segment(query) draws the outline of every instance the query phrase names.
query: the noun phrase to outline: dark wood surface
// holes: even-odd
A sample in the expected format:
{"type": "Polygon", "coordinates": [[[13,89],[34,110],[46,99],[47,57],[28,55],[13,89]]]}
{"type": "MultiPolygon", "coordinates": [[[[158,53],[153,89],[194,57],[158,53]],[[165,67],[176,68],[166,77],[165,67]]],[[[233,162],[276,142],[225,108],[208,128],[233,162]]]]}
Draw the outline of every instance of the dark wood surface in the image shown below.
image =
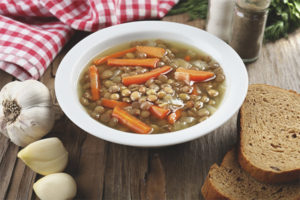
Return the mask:
{"type": "MultiPolygon", "coordinates": [[[[69,153],[69,162],[66,171],[75,178],[78,188],[77,199],[125,199],[140,200],[188,199],[204,199],[201,195],[201,187],[212,163],[220,163],[225,153],[236,144],[237,134],[236,125],[237,115],[220,128],[205,136],[187,143],[161,148],[136,148],[110,143],[95,137],[83,131],[75,125],[65,116],[59,112],[59,107],[56,107],[61,116],[57,121],[53,129],[46,137],[57,136],[62,140],[69,153]]],[[[259,60],[247,66],[250,83],[265,83],[300,92],[300,32],[299,30],[285,38],[272,43],[264,44],[259,60]]],[[[9,141],[5,136],[0,135],[0,199],[37,199],[32,189],[32,185],[40,176],[29,169],[16,156],[20,148],[9,141]]],[[[69,43],[56,58],[41,79],[54,95],[54,81],[57,68],[61,60],[69,49],[87,34],[82,32],[77,32],[69,43]]],[[[199,20],[189,22],[186,14],[163,18],[167,21],[175,21],[203,28],[206,22],[199,20]]],[[[15,78],[0,70],[0,88],[15,78]]]]}

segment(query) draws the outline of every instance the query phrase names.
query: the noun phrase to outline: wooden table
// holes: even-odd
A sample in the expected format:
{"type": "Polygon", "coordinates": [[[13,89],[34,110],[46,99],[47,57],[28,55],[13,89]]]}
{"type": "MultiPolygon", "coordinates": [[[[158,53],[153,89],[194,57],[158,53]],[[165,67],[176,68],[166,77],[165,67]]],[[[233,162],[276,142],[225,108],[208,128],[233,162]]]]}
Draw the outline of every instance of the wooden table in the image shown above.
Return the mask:
{"type": "MultiPolygon", "coordinates": [[[[70,121],[66,116],[62,116],[56,123],[52,131],[46,137],[58,136],[63,142],[69,153],[69,162],[66,171],[74,177],[78,186],[77,199],[131,199],[136,200],[191,199],[204,199],[201,195],[201,187],[211,165],[216,162],[220,163],[224,155],[237,142],[236,115],[223,126],[210,134],[190,142],[168,147],[152,149],[128,147],[104,141],[84,132],[70,121]]],[[[300,30],[288,36],[288,38],[264,45],[259,60],[247,66],[250,83],[265,83],[300,92],[300,30]]],[[[32,184],[41,177],[25,166],[21,160],[16,158],[17,153],[20,149],[1,134],[0,139],[0,199],[37,199],[32,189],[32,184]]],[[[62,58],[70,48],[87,34],[78,31],[70,42],[57,57],[41,79],[54,95],[54,83],[55,73],[62,58]]],[[[200,20],[188,21],[187,15],[178,15],[164,18],[164,20],[184,23],[203,28],[205,22],[200,20]]],[[[0,87],[15,79],[4,72],[0,71],[0,87]]]]}

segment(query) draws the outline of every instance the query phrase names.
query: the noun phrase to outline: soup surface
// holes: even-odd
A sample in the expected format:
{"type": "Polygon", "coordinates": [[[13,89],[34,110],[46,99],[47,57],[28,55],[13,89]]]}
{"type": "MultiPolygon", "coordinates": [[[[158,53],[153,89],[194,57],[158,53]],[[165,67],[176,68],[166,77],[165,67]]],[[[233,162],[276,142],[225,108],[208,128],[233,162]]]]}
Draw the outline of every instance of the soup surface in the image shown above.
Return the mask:
{"type": "Polygon", "coordinates": [[[225,77],[222,69],[218,63],[210,56],[190,46],[175,42],[158,40],[146,40],[144,41],[136,41],[114,47],[98,55],[94,60],[89,63],[83,71],[78,85],[80,102],[84,107],[91,117],[103,124],[118,130],[143,134],[151,134],[171,132],[186,128],[192,126],[205,120],[214,113],[221,101],[225,90],[225,77]]]}

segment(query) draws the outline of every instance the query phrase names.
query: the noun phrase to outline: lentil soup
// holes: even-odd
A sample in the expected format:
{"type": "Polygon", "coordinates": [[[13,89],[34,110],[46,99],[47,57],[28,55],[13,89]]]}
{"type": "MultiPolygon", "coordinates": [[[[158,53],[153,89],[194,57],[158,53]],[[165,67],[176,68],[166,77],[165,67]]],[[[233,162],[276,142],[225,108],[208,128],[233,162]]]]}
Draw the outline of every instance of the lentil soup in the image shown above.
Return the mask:
{"type": "Polygon", "coordinates": [[[103,52],[90,62],[83,71],[78,85],[79,97],[81,103],[91,117],[103,124],[115,129],[127,132],[133,132],[143,134],[153,134],[171,132],[186,128],[202,122],[212,115],[218,107],[222,99],[225,89],[225,76],[221,67],[212,57],[190,46],[171,41],[159,40],[146,40],[144,41],[136,41],[114,47],[103,52]]]}

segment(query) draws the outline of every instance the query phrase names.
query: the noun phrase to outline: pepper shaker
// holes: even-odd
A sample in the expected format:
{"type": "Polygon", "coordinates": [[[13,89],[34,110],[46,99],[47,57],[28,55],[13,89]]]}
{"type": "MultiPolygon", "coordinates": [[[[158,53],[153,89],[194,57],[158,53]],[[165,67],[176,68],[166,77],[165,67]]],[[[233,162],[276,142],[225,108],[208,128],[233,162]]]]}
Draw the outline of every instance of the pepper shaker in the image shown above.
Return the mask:
{"type": "Polygon", "coordinates": [[[235,4],[231,33],[231,38],[229,43],[232,48],[238,53],[244,62],[252,62],[258,59],[262,44],[265,26],[267,18],[268,12],[268,8],[270,4],[271,0],[237,0],[235,4]]]}

